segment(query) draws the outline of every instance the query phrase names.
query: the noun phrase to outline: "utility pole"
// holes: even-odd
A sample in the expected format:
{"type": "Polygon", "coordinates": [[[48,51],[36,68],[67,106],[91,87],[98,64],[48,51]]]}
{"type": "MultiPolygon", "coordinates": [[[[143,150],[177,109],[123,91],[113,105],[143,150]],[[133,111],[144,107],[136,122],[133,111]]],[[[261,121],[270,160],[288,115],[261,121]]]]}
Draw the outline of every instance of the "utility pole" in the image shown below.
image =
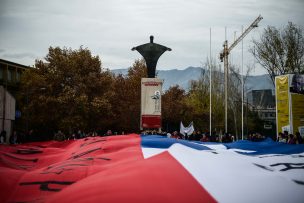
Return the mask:
{"type": "MultiPolygon", "coordinates": [[[[241,68],[241,84],[242,88],[241,95],[242,93],[241,98],[242,96],[241,100],[242,104],[241,111],[242,116],[241,123],[241,129],[242,141],[244,138],[244,80],[243,65],[243,39],[242,41],[242,53],[241,68]]],[[[242,27],[242,34],[243,32],[243,25],[242,27]]]]}
{"type": "Polygon", "coordinates": [[[228,114],[228,77],[229,73],[228,66],[228,56],[232,49],[254,28],[258,27],[258,24],[263,18],[260,14],[249,27],[243,32],[241,36],[234,41],[230,47],[228,47],[228,42],[226,39],[223,45],[223,50],[220,54],[220,58],[221,62],[224,62],[224,72],[225,78],[224,76],[225,82],[225,105],[225,131],[227,134],[228,130],[227,120],[228,114]]]}
{"type": "Polygon", "coordinates": [[[212,135],[212,67],[211,60],[212,62],[211,55],[212,55],[211,52],[211,27],[210,29],[210,45],[209,49],[210,47],[209,54],[210,54],[209,61],[209,75],[210,73],[209,80],[209,86],[210,84],[209,88],[210,92],[209,97],[210,95],[209,100],[209,108],[210,106],[209,113],[209,132],[211,137],[212,135]]]}

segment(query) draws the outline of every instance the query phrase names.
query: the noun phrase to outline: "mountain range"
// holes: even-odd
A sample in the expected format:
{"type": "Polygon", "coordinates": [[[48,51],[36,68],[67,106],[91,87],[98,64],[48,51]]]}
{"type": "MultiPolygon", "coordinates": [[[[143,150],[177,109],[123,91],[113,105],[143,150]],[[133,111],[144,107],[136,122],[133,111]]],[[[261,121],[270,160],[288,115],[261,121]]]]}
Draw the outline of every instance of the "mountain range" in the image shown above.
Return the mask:
{"type": "MultiPolygon", "coordinates": [[[[164,79],[163,89],[164,91],[168,90],[171,86],[178,85],[184,89],[189,91],[190,85],[190,81],[193,80],[198,80],[201,76],[206,70],[204,68],[198,67],[188,67],[182,70],[175,69],[167,70],[157,70],[156,75],[157,73],[157,78],[164,79]]],[[[255,90],[270,89],[274,92],[274,86],[268,74],[263,74],[265,75],[249,76],[248,76],[245,83],[245,88],[243,88],[247,91],[255,90]]],[[[111,70],[111,72],[117,75],[118,74],[127,75],[128,71],[128,69],[113,69],[115,70],[111,70]]]]}

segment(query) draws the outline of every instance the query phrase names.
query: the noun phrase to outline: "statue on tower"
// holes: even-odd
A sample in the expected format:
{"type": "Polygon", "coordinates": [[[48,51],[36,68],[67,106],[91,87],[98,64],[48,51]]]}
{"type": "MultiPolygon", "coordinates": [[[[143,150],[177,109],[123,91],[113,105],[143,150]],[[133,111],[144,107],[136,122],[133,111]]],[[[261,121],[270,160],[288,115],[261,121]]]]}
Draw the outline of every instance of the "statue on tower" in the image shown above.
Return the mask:
{"type": "Polygon", "coordinates": [[[154,38],[153,36],[150,36],[150,43],[148,43],[134,47],[131,49],[132,51],[136,50],[142,55],[146,62],[146,64],[148,71],[148,78],[155,78],[156,67],[159,57],[166,51],[171,51],[172,49],[167,47],[153,42],[154,38]]]}

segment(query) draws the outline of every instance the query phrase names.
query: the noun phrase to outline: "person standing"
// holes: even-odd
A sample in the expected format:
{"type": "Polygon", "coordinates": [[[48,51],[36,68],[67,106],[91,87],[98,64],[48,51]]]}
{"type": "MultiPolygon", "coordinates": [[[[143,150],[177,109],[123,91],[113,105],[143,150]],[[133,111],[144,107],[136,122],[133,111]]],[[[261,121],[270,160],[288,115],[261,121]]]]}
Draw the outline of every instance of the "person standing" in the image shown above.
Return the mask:
{"type": "Polygon", "coordinates": [[[5,130],[3,130],[0,135],[0,143],[6,143],[6,134],[7,134],[5,130]]]}
{"type": "Polygon", "coordinates": [[[18,136],[17,131],[14,131],[12,135],[10,136],[9,141],[10,144],[17,144],[18,141],[19,143],[18,138],[18,136]]]}

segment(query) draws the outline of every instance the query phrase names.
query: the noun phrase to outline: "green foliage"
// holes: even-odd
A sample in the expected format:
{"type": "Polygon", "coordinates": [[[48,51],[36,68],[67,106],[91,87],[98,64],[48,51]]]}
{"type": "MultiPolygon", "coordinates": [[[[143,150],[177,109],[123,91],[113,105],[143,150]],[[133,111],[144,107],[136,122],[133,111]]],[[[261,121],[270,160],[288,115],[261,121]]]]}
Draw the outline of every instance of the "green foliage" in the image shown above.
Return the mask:
{"type": "Polygon", "coordinates": [[[162,120],[163,128],[167,130],[168,131],[178,130],[179,128],[180,122],[185,120],[185,116],[186,114],[189,110],[188,106],[186,105],[187,95],[185,91],[186,90],[184,90],[178,86],[173,86],[168,89],[162,96],[162,120]]]}
{"type": "Polygon", "coordinates": [[[115,94],[112,98],[112,102],[113,106],[112,111],[114,115],[112,129],[116,129],[119,132],[122,128],[126,132],[137,132],[139,128],[140,124],[140,102],[141,94],[140,96],[141,90],[141,78],[146,77],[147,73],[147,69],[144,60],[136,60],[133,65],[129,68],[128,75],[124,78],[121,74],[114,78],[114,90],[115,94]]]}
{"type": "Polygon", "coordinates": [[[77,50],[55,47],[50,47],[48,55],[45,57],[46,63],[42,61],[36,61],[35,68],[31,69],[23,74],[21,83],[22,89],[21,99],[25,105],[24,106],[23,112],[30,112],[25,119],[30,120],[30,127],[37,129],[47,126],[53,130],[61,129],[66,132],[70,132],[74,130],[91,128],[97,125],[103,125],[103,121],[111,116],[111,104],[109,100],[112,88],[112,76],[109,71],[102,69],[100,60],[98,56],[92,56],[89,50],[81,47],[77,50]]]}
{"type": "MultiPolygon", "coordinates": [[[[27,130],[32,129],[38,130],[42,135],[46,135],[52,138],[55,131],[60,130],[67,134],[80,129],[85,131],[98,130],[104,132],[109,129],[115,132],[138,132],[140,124],[140,105],[141,79],[147,75],[147,68],[143,59],[135,61],[126,76],[120,75],[115,76],[103,68],[99,56],[92,56],[90,51],[81,47],[77,50],[55,47],[50,47],[44,62],[40,60],[36,61],[36,66],[26,71],[21,77],[21,92],[17,99],[23,113],[23,125],[27,130]]],[[[162,95],[162,119],[163,129],[169,131],[178,130],[181,120],[186,126],[193,120],[196,130],[209,131],[209,93],[209,71],[203,71],[200,80],[191,82],[191,89],[187,92],[178,86],[173,86],[162,95]]],[[[223,132],[224,124],[224,107],[222,74],[218,66],[212,61],[205,64],[212,72],[212,129],[218,133],[223,132]]],[[[230,131],[238,131],[240,119],[236,119],[240,116],[240,93],[238,80],[233,79],[231,83],[229,107],[230,116],[229,121],[230,131]]]]}
{"type": "Polygon", "coordinates": [[[191,120],[195,123],[196,129],[203,131],[209,131],[210,116],[209,111],[210,113],[210,71],[212,71],[212,90],[211,94],[212,104],[211,109],[212,107],[212,131],[218,133],[223,132],[224,124],[224,105],[222,79],[222,74],[218,66],[216,65],[215,60],[207,60],[205,67],[208,67],[207,71],[203,70],[202,71],[200,79],[197,81],[191,81],[191,87],[189,93],[189,99],[187,100],[187,104],[192,110],[191,114],[193,115],[191,120]]]}

